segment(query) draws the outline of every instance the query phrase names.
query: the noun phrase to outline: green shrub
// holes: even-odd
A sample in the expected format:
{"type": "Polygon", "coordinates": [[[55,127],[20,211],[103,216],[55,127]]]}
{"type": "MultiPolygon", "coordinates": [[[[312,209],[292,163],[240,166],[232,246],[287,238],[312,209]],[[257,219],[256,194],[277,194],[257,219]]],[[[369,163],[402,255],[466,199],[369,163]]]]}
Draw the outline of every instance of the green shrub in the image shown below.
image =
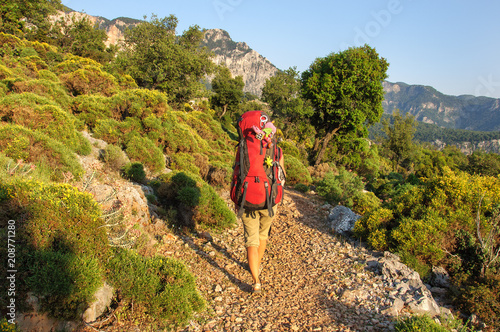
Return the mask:
{"type": "Polygon", "coordinates": [[[173,162],[170,166],[172,169],[191,173],[198,175],[200,174],[200,170],[195,164],[195,158],[192,154],[185,153],[180,152],[175,154],[172,157],[173,162]]]}
{"type": "Polygon", "coordinates": [[[207,184],[203,184],[200,190],[200,195],[199,204],[196,208],[193,218],[197,224],[204,225],[215,228],[222,229],[230,228],[236,225],[236,216],[228,207],[224,200],[219,197],[214,188],[207,184]]]}
{"type": "Polygon", "coordinates": [[[365,239],[374,249],[382,251],[387,249],[389,245],[387,235],[388,235],[387,224],[393,217],[392,210],[381,208],[370,211],[355,223],[354,232],[355,236],[365,239]]]}
{"type": "Polygon", "coordinates": [[[68,90],[74,97],[83,94],[102,94],[106,96],[109,96],[116,93],[118,86],[115,79],[112,75],[101,70],[101,68],[97,66],[87,66],[70,73],[61,75],[60,78],[68,90]]]}
{"type": "Polygon", "coordinates": [[[492,274],[486,279],[471,282],[463,286],[462,291],[457,300],[460,307],[464,312],[476,314],[481,320],[496,331],[500,330],[500,276],[497,274],[492,274]]]}
{"type": "Polygon", "coordinates": [[[175,171],[163,176],[156,192],[160,202],[167,207],[172,208],[178,208],[179,206],[189,209],[183,213],[191,216],[189,220],[184,219],[181,212],[179,214],[180,220],[178,220],[179,226],[186,227],[192,227],[197,225],[220,229],[231,227],[237,222],[234,214],[216,192],[215,189],[203,181],[200,176],[189,173],[175,171]]]}
{"type": "Polygon", "coordinates": [[[23,93],[19,94],[10,94],[0,100],[0,119],[3,121],[20,125],[33,130],[38,130],[59,141],[76,152],[82,155],[88,155],[91,151],[90,143],[76,129],[76,119],[71,115],[65,112],[51,100],[32,93],[23,93]]]}
{"type": "Polygon", "coordinates": [[[111,117],[112,113],[110,109],[110,103],[109,98],[101,95],[79,95],[73,99],[71,107],[73,113],[81,120],[92,130],[97,124],[98,120],[103,120],[107,119],[111,117]]]}
{"type": "Polygon", "coordinates": [[[101,158],[106,164],[109,168],[115,171],[120,171],[126,164],[130,162],[127,156],[120,147],[116,146],[117,145],[108,144],[102,152],[101,158]]]}
{"type": "Polygon", "coordinates": [[[125,165],[122,169],[122,173],[125,178],[136,182],[141,183],[145,180],[146,176],[142,163],[138,162],[133,162],[125,165]]]}
{"type": "Polygon", "coordinates": [[[60,81],[57,75],[53,72],[49,70],[40,70],[38,73],[38,78],[39,80],[43,80],[50,81],[56,83],[60,83],[60,81]]]}
{"type": "Polygon", "coordinates": [[[398,332],[412,332],[416,331],[427,332],[445,332],[450,331],[438,323],[428,316],[424,315],[416,315],[418,316],[413,316],[401,319],[395,324],[395,330],[398,332]]]}
{"type": "Polygon", "coordinates": [[[205,306],[205,302],[196,289],[195,279],[189,272],[185,265],[173,259],[158,256],[150,258],[146,258],[138,255],[134,251],[117,250],[107,266],[113,286],[121,290],[122,296],[127,300],[134,303],[134,310],[145,313],[152,321],[159,321],[160,324],[175,325],[185,324],[195,312],[201,311],[205,306]]]}
{"type": "Polygon", "coordinates": [[[308,170],[302,162],[296,158],[292,156],[284,156],[284,160],[286,173],[286,183],[293,184],[302,183],[307,185],[311,183],[312,181],[311,177],[308,170]]]}
{"type": "Polygon", "coordinates": [[[300,184],[296,184],[294,187],[295,190],[305,193],[309,192],[310,190],[309,186],[308,186],[304,184],[298,183],[300,184]]]}
{"type": "Polygon", "coordinates": [[[127,117],[134,117],[142,120],[151,115],[155,115],[157,117],[161,117],[167,110],[171,110],[170,105],[169,107],[166,94],[156,90],[140,89],[133,89],[129,90],[121,91],[113,95],[110,99],[110,110],[114,119],[121,120],[125,119],[127,117]]]}
{"type": "Polygon", "coordinates": [[[355,204],[353,208],[353,211],[361,215],[365,215],[368,211],[379,208],[381,206],[381,202],[379,198],[375,196],[375,194],[371,192],[365,191],[361,192],[359,192],[355,197],[355,204]]]}
{"type": "Polygon", "coordinates": [[[59,82],[55,82],[51,80],[41,79],[33,79],[29,80],[24,80],[15,82],[11,88],[14,93],[22,93],[27,92],[32,93],[48,98],[62,107],[67,108],[70,102],[70,98],[63,86],[59,82]]]}
{"type": "Polygon", "coordinates": [[[123,134],[121,130],[121,123],[113,119],[103,119],[101,120],[97,120],[96,125],[94,129],[94,137],[105,141],[110,144],[120,144],[124,143],[123,134]]]}
{"type": "Polygon", "coordinates": [[[77,179],[83,174],[83,169],[74,153],[61,143],[38,131],[29,129],[18,125],[7,125],[0,126],[0,152],[3,152],[6,156],[15,160],[21,159],[28,163],[32,163],[39,167],[49,167],[52,171],[51,178],[56,181],[62,180],[68,172],[77,179]]]}
{"type": "Polygon", "coordinates": [[[93,300],[93,295],[103,283],[103,272],[97,259],[60,250],[56,251],[36,251],[28,262],[34,274],[26,279],[27,287],[36,294],[41,297],[40,303],[44,310],[54,317],[68,319],[72,319],[79,318],[84,311],[93,300]]]}
{"type": "Polygon", "coordinates": [[[336,175],[332,172],[327,173],[324,179],[319,182],[318,183],[316,188],[319,195],[323,197],[328,201],[334,204],[341,204],[351,208],[355,205],[355,200],[360,194],[364,188],[364,185],[361,179],[355,174],[344,169],[340,169],[338,175],[336,175]]]}
{"type": "Polygon", "coordinates": [[[129,158],[133,161],[138,161],[140,162],[151,170],[157,172],[163,170],[166,166],[165,161],[165,157],[161,149],[156,146],[151,140],[146,137],[134,136],[127,144],[126,152],[129,158]]]}
{"type": "MultiPolygon", "coordinates": [[[[16,236],[16,265],[19,275],[16,296],[20,302],[29,291],[40,298],[41,310],[56,318],[71,319],[81,317],[82,312],[92,300],[92,295],[103,282],[103,264],[109,256],[106,230],[102,226],[101,211],[91,194],[80,192],[75,188],[67,184],[44,183],[32,180],[16,179],[9,182],[0,179],[0,215],[3,220],[14,220],[16,236]]],[[[0,238],[7,243],[7,222],[0,225],[0,238]]],[[[0,283],[4,286],[6,270],[0,270],[1,279],[0,283]]],[[[6,247],[1,247],[0,252],[1,256],[6,258],[6,247]]],[[[2,298],[0,302],[4,308],[6,299],[2,298]]]]}

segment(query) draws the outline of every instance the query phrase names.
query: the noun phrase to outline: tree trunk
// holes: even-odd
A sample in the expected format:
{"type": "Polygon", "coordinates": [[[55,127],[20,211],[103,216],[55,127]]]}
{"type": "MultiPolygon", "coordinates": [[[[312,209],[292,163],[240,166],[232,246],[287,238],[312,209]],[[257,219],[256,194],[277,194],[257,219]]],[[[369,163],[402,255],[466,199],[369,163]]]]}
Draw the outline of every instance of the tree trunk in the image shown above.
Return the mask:
{"type": "Polygon", "coordinates": [[[323,142],[321,149],[318,154],[316,158],[315,165],[319,165],[320,164],[325,153],[328,145],[331,140],[335,134],[339,129],[340,128],[336,128],[336,129],[329,131],[324,138],[322,144],[323,142]]]}
{"type": "Polygon", "coordinates": [[[223,113],[219,116],[220,120],[225,114],[227,110],[227,104],[223,105],[223,113]]]}

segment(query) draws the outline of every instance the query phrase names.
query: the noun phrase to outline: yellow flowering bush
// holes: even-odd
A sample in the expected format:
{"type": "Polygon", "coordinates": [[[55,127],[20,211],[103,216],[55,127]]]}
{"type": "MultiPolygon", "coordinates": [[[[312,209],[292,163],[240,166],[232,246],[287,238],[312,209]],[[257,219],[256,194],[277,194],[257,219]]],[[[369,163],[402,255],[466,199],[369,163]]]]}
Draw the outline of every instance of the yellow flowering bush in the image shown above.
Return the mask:
{"type": "MultiPolygon", "coordinates": [[[[39,297],[42,310],[50,313],[53,317],[72,319],[79,317],[92,299],[94,293],[104,280],[104,271],[103,264],[109,256],[108,241],[99,206],[90,194],[81,192],[68,184],[51,183],[15,178],[10,182],[0,180],[0,209],[3,218],[15,221],[16,251],[16,265],[18,272],[19,304],[28,291],[39,297]]],[[[0,237],[6,242],[5,226],[1,226],[0,237]]],[[[6,279],[2,270],[2,283],[6,279]]]]}

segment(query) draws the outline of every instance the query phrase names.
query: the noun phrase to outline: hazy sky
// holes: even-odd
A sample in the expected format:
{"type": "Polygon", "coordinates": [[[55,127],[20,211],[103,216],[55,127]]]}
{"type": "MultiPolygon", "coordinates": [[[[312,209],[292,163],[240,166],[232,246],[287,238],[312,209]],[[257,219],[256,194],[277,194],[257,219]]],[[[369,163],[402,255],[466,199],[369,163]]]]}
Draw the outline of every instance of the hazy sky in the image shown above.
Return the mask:
{"type": "Polygon", "coordinates": [[[305,1],[285,0],[140,0],[62,0],[63,4],[77,11],[83,11],[88,14],[113,19],[120,16],[141,19],[152,14],[163,17],[173,14],[179,19],[177,33],[180,34],[193,24],[206,29],[218,28],[226,30],[234,41],[246,43],[280,69],[295,67],[301,72],[306,70],[315,59],[353,46],[370,45],[389,62],[388,81],[432,86],[442,93],[453,95],[470,94],[500,98],[500,0],[351,0],[311,0],[305,1]]]}

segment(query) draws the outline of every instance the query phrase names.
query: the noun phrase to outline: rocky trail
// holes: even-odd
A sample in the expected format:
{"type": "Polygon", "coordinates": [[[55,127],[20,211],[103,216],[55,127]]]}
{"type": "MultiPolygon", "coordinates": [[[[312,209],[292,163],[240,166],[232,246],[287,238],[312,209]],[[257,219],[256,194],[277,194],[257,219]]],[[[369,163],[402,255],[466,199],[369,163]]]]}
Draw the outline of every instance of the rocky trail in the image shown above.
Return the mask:
{"type": "MultiPolygon", "coordinates": [[[[251,294],[251,278],[246,261],[242,224],[239,220],[236,227],[222,232],[174,233],[156,215],[152,205],[147,203],[145,195],[150,189],[105,175],[97,158],[100,140],[91,140],[95,146],[93,155],[81,159],[87,171],[85,187],[105,209],[115,205],[123,206],[125,215],[132,215],[130,227],[139,222],[151,236],[152,241],[150,254],[159,254],[183,261],[195,276],[198,289],[207,302],[207,309],[195,315],[188,325],[180,328],[176,332],[208,331],[392,331],[396,317],[410,313],[428,313],[432,315],[451,312],[447,308],[439,307],[431,294],[438,295],[447,291],[443,288],[423,284],[418,274],[401,263],[397,257],[391,254],[370,251],[360,244],[334,233],[328,220],[334,210],[313,194],[304,194],[287,188],[273,225],[263,263],[261,278],[263,291],[259,294],[251,294]],[[102,175],[94,177],[96,171],[102,175]]],[[[131,327],[129,322],[122,322],[108,313],[87,325],[84,331],[151,331],[152,327],[140,322],[131,327]]]]}
{"type": "MultiPolygon", "coordinates": [[[[405,302],[410,302],[406,292],[429,292],[425,286],[419,285],[407,278],[411,272],[405,274],[392,268],[392,277],[377,270],[384,258],[383,253],[374,253],[361,246],[333,234],[326,221],[329,211],[314,197],[287,189],[283,204],[278,206],[278,214],[272,229],[261,275],[263,291],[259,294],[251,294],[251,279],[246,262],[242,224],[221,234],[200,233],[195,236],[164,235],[163,255],[183,260],[196,277],[198,288],[207,301],[207,310],[195,316],[187,325],[177,331],[391,331],[396,316],[405,312],[405,302]]],[[[134,331],[143,331],[145,327],[138,326],[134,331]]],[[[418,304],[413,300],[414,310],[418,304]]],[[[422,308],[422,299],[419,304],[422,308]]]]}
{"type": "Polygon", "coordinates": [[[354,331],[389,330],[392,325],[392,318],[380,312],[386,304],[386,291],[380,286],[384,284],[382,277],[364,269],[364,263],[369,255],[363,247],[356,247],[333,235],[326,222],[327,211],[320,208],[320,203],[300,193],[287,191],[283,205],[278,206],[278,213],[272,228],[261,275],[263,291],[259,294],[251,294],[251,279],[246,262],[246,253],[243,240],[243,228],[240,221],[237,227],[222,234],[201,233],[199,237],[172,238],[172,253],[176,252],[181,255],[174,245],[182,245],[186,249],[181,257],[197,277],[198,287],[208,302],[208,310],[179,331],[354,331]],[[356,297],[354,292],[363,293],[356,297]]]}

